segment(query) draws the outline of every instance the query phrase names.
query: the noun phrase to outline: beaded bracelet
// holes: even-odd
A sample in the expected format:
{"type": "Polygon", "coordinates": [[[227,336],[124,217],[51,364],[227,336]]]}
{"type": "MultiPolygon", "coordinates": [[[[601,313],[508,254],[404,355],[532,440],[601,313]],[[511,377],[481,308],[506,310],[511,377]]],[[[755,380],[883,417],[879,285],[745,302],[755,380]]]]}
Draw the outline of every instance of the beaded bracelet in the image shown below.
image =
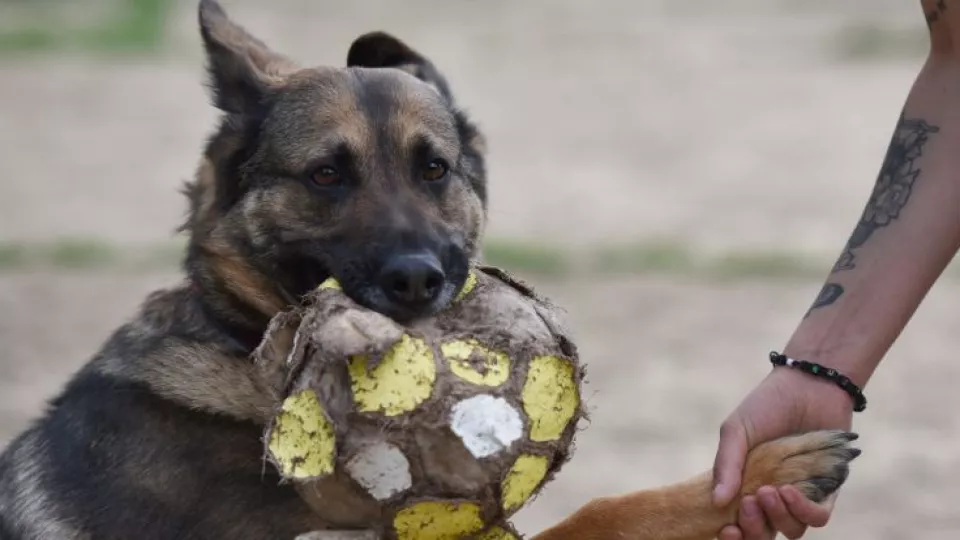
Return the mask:
{"type": "Polygon", "coordinates": [[[802,360],[793,359],[775,351],[770,352],[770,362],[776,366],[787,366],[830,381],[837,385],[849,395],[854,400],[854,412],[862,412],[866,407],[867,401],[861,389],[847,377],[841,374],[834,369],[825,367],[818,364],[802,360]]]}

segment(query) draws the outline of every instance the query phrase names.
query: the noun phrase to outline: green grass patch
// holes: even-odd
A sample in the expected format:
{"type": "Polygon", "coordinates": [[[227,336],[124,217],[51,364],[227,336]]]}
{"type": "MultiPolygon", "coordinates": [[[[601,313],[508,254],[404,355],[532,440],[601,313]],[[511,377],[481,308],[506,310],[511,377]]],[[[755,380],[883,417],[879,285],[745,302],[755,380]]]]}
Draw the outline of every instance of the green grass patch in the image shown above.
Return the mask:
{"type": "MultiPolygon", "coordinates": [[[[581,250],[513,239],[491,239],[484,245],[484,259],[486,263],[501,267],[516,274],[548,278],[597,275],[651,275],[680,276],[705,280],[775,279],[820,280],[829,272],[830,261],[812,259],[798,254],[767,251],[729,252],[711,256],[701,254],[680,242],[656,241],[597,247],[581,250]]],[[[64,238],[46,242],[0,242],[0,273],[36,269],[63,270],[67,271],[97,269],[135,271],[175,271],[184,255],[185,241],[181,239],[141,246],[123,246],[95,238],[64,238]]]]}
{"type": "Polygon", "coordinates": [[[0,242],[0,271],[17,271],[41,269],[64,270],[113,269],[146,270],[175,268],[181,259],[184,246],[183,242],[172,242],[134,248],[126,248],[101,240],[85,238],[63,238],[47,242],[28,243],[10,242],[0,242]]]}
{"type": "Polygon", "coordinates": [[[0,244],[0,269],[7,268],[18,268],[23,266],[26,260],[27,250],[23,245],[15,243],[0,244]]]}
{"type": "Polygon", "coordinates": [[[42,261],[53,267],[71,269],[101,267],[115,265],[121,257],[117,249],[106,243],[94,240],[80,239],[65,239],[53,243],[37,253],[42,261]]]}
{"type": "Polygon", "coordinates": [[[181,263],[185,254],[186,242],[181,240],[163,244],[141,252],[139,257],[132,264],[136,269],[145,270],[160,268],[175,268],[181,263]]]}
{"type": "Polygon", "coordinates": [[[794,254],[769,252],[742,252],[725,254],[711,261],[710,266],[704,273],[722,279],[733,279],[754,277],[763,278],[812,279],[825,277],[829,267],[813,263],[809,260],[794,254]]]}
{"type": "Polygon", "coordinates": [[[929,48],[929,39],[925,29],[900,26],[874,21],[858,21],[842,26],[835,39],[835,52],[841,60],[858,62],[897,59],[922,59],[929,48]]]}
{"type": "Polygon", "coordinates": [[[649,243],[642,243],[634,245],[606,247],[598,249],[593,253],[585,255],[585,264],[593,271],[601,273],[624,274],[669,273],[687,273],[696,266],[695,259],[686,246],[676,242],[657,241],[649,243]]]}
{"type": "Polygon", "coordinates": [[[156,51],[162,46],[168,19],[175,5],[175,0],[104,0],[90,2],[90,10],[99,14],[91,21],[77,22],[78,6],[70,2],[82,2],[90,0],[50,0],[42,2],[0,4],[0,20],[7,19],[6,24],[0,27],[0,54],[11,55],[30,53],[56,53],[70,51],[101,53],[148,53],[156,51]]]}
{"type": "Polygon", "coordinates": [[[566,252],[561,249],[535,243],[527,243],[503,240],[491,240],[486,243],[483,250],[485,263],[501,267],[509,271],[537,274],[538,275],[555,276],[567,274],[571,271],[571,262],[566,252]]]}

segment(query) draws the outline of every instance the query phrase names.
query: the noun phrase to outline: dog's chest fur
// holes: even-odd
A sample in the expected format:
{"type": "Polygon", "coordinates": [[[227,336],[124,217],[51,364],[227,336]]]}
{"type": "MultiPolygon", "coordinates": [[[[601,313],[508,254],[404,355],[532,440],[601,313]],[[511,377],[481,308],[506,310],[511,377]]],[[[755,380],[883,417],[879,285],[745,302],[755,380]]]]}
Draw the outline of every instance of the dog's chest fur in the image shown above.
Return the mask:
{"type": "Polygon", "coordinates": [[[214,393],[214,384],[235,379],[253,362],[205,320],[196,298],[185,288],[154,295],[144,306],[139,316],[119,329],[106,343],[97,356],[74,377],[41,419],[9,446],[0,459],[0,538],[183,539],[242,539],[289,538],[321,526],[290,487],[280,485],[274,469],[262,461],[261,424],[250,417],[249,387],[239,392],[225,387],[214,393]],[[198,393],[193,403],[182,387],[171,394],[161,385],[178,378],[198,393]],[[206,373],[214,376],[206,381],[189,381],[182,377],[206,373]],[[166,364],[153,361],[159,356],[167,359],[166,364]]]}

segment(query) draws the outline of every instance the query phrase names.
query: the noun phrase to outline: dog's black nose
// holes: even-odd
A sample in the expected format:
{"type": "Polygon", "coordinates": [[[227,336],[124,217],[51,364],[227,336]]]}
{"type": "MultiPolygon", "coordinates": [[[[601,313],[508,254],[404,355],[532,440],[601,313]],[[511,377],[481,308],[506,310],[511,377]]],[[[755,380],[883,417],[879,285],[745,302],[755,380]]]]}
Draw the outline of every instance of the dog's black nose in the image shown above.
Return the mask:
{"type": "Polygon", "coordinates": [[[398,255],[390,259],[384,266],[381,272],[381,287],[388,298],[392,301],[405,307],[414,309],[431,304],[439,295],[445,281],[445,276],[440,262],[433,254],[423,253],[398,255]]]}

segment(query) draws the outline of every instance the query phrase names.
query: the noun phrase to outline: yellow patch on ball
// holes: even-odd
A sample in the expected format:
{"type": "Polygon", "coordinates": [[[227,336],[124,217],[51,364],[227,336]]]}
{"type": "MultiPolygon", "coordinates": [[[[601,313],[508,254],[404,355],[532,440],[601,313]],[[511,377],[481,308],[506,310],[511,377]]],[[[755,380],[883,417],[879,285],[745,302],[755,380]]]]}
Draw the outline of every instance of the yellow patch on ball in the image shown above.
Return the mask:
{"type": "Polygon", "coordinates": [[[403,334],[400,341],[384,354],[383,359],[372,369],[368,369],[368,358],[364,356],[356,356],[351,359],[349,369],[354,397],[359,411],[366,412],[381,412],[388,416],[394,416],[411,411],[430,396],[436,377],[436,367],[433,352],[423,340],[403,334]]]}
{"type": "Polygon", "coordinates": [[[549,459],[545,456],[526,454],[519,456],[504,479],[502,486],[502,504],[505,511],[511,512],[522,506],[531,496],[545,479],[549,464],[549,459]]]}
{"type": "Polygon", "coordinates": [[[473,291],[476,286],[477,282],[477,277],[474,271],[472,269],[468,274],[464,284],[460,291],[455,298],[453,302],[458,302],[462,300],[473,291]]]}
{"type": "Polygon", "coordinates": [[[492,387],[497,387],[506,382],[510,374],[511,360],[506,354],[486,348],[474,339],[468,340],[457,340],[445,343],[441,347],[441,353],[448,360],[452,373],[473,384],[492,387]],[[480,361],[475,363],[470,360],[479,359],[480,361]]]}
{"type": "Polygon", "coordinates": [[[457,540],[469,535],[475,534],[483,529],[485,525],[481,517],[481,508],[478,504],[448,501],[428,501],[415,504],[399,511],[394,519],[394,529],[398,540],[457,540]]]}
{"type": "Polygon", "coordinates": [[[336,440],[333,428],[323,410],[315,393],[308,389],[292,395],[284,400],[280,414],[276,420],[276,426],[271,433],[269,449],[287,477],[301,479],[321,476],[333,472],[336,450],[336,440]]]}
{"type": "Polygon", "coordinates": [[[574,376],[574,367],[569,361],[553,356],[538,356],[531,361],[526,381],[522,391],[523,407],[531,422],[530,435],[531,440],[539,442],[555,440],[560,437],[579,407],[579,391],[574,376]]]}
{"type": "Polygon", "coordinates": [[[318,286],[318,289],[323,290],[327,289],[338,290],[342,290],[342,286],[340,284],[336,279],[331,277],[327,279],[318,286]]]}

